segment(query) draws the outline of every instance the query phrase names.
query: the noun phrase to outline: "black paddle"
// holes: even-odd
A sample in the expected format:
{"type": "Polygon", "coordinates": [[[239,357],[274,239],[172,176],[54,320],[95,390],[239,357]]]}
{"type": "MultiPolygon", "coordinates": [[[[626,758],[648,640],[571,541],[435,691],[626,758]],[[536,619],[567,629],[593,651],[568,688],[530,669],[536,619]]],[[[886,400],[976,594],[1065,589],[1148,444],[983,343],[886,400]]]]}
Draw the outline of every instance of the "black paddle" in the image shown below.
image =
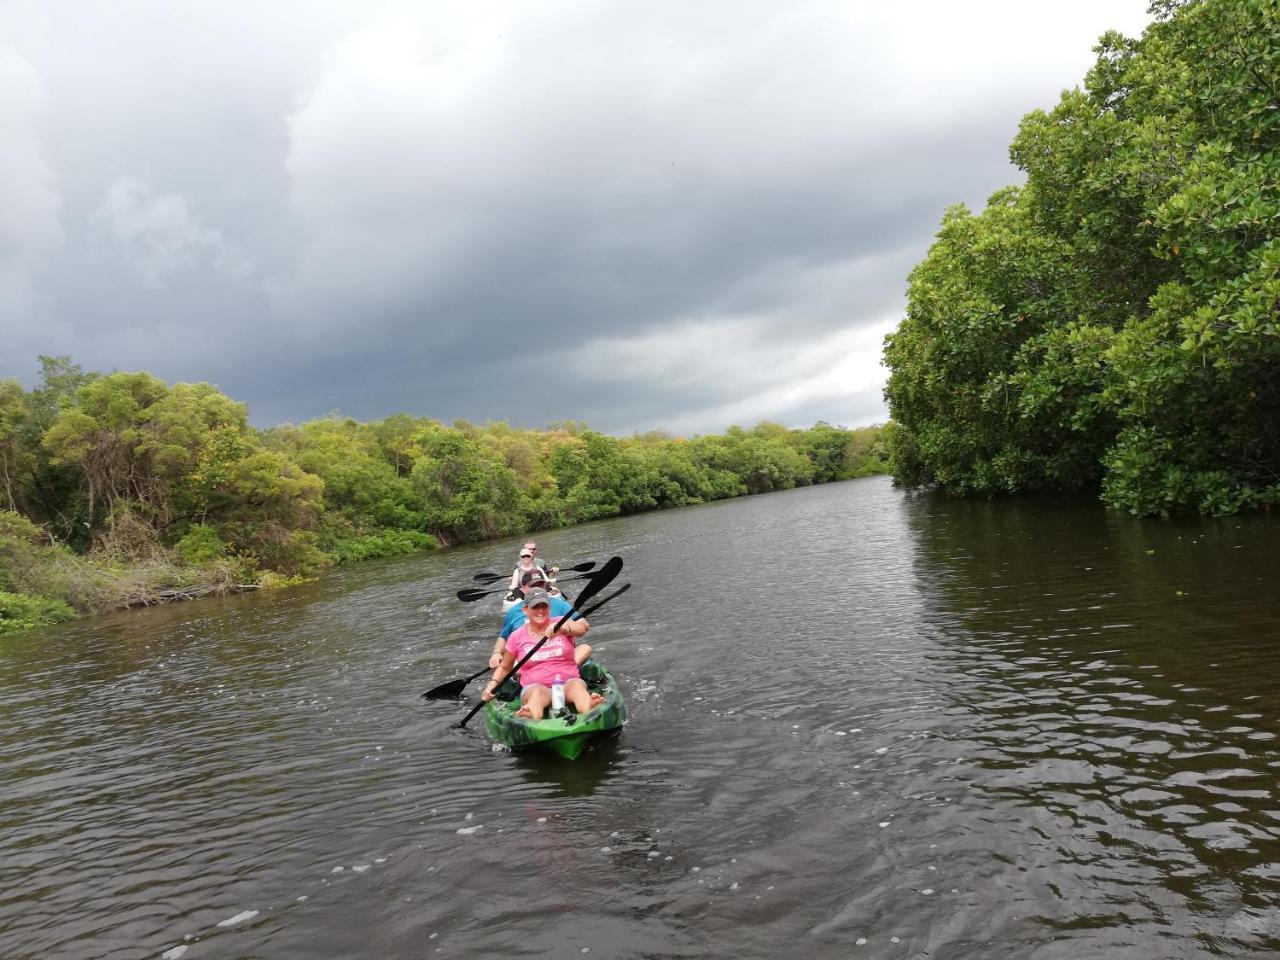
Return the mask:
{"type": "MultiPolygon", "coordinates": [[[[510,574],[505,574],[490,572],[480,572],[473,575],[472,580],[492,583],[509,578],[510,574]]],[[[577,572],[584,573],[593,570],[596,565],[596,561],[586,561],[570,566],[556,568],[561,572],[577,572]]]]}
{"type": "MultiPolygon", "coordinates": [[[[575,600],[573,606],[578,608],[587,601],[591,599],[614,580],[623,566],[623,560],[616,556],[609,559],[600,570],[590,577],[590,581],[575,600]]],[[[516,675],[520,669],[546,641],[548,636],[544,636],[521,658],[505,676],[516,675]]],[[[455,727],[462,729],[484,705],[485,701],[481,699],[455,727]]],[[[573,616],[574,611],[570,610],[556,623],[548,635],[555,636],[563,625],[573,616]]]]}
{"type": "MultiPolygon", "coordinates": [[[[425,699],[457,699],[469,683],[492,669],[487,666],[466,678],[452,680],[433,688],[421,695],[425,699]]],[[[593,604],[585,610],[580,611],[579,618],[585,619],[610,601],[628,590],[632,584],[627,583],[617,590],[593,604]]]]}
{"type": "MultiPolygon", "coordinates": [[[[497,589],[483,590],[472,588],[466,588],[457,592],[458,599],[464,602],[472,602],[493,594],[509,592],[508,588],[504,586],[497,589]]],[[[564,578],[561,582],[565,582],[584,579],[591,579],[603,571],[597,571],[597,573],[564,578]]]]}

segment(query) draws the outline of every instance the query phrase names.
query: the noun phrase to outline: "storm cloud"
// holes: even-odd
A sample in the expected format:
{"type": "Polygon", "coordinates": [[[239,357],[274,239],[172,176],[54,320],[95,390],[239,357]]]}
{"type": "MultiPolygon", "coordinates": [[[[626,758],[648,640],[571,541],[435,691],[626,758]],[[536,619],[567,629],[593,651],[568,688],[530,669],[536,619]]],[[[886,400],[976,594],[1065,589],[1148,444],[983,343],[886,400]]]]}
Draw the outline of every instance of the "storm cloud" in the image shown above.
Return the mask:
{"type": "Polygon", "coordinates": [[[396,412],[533,426],[574,418],[608,431],[710,432],[767,418],[802,427],[820,419],[852,426],[884,420],[880,343],[902,314],[907,273],[924,254],[947,204],[980,206],[991,191],[1018,178],[1006,150],[1021,115],[1081,81],[1102,31],[1141,32],[1146,2],[932,4],[591,2],[248,4],[6,3],[0,56],[0,374],[32,382],[38,354],[70,354],[88,369],[145,369],[169,380],[209,380],[248,405],[260,425],[342,412],[368,420],[396,412]]]}

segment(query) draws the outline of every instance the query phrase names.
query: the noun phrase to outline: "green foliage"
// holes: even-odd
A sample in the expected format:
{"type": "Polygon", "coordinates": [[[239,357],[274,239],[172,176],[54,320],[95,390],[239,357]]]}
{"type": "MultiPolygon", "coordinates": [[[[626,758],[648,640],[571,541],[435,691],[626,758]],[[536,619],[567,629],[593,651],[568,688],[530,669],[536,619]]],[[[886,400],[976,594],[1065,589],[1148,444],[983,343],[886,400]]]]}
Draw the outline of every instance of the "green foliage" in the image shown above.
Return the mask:
{"type": "Polygon", "coordinates": [[[387,530],[380,534],[349,537],[332,537],[322,544],[323,550],[335,557],[337,563],[347,563],[387,556],[401,555],[439,547],[439,541],[428,534],[410,530],[387,530]]]}
{"type": "Polygon", "coordinates": [[[0,510],[0,589],[35,593],[39,588],[39,578],[38,563],[41,555],[39,548],[41,533],[37,526],[16,512],[7,510],[0,510]]]}
{"type": "Polygon", "coordinates": [[[63,622],[75,618],[75,612],[65,603],[59,600],[22,595],[0,591],[0,635],[11,633],[43,625],[63,622]]]}
{"type": "Polygon", "coordinates": [[[420,501],[428,530],[444,544],[477,540],[519,531],[521,525],[516,475],[497,454],[462,430],[433,425],[421,429],[416,439],[422,453],[412,468],[410,482],[420,501]]]}
{"type": "Polygon", "coordinates": [[[205,524],[197,524],[192,526],[176,545],[178,555],[185,564],[192,566],[206,566],[221,560],[226,556],[227,546],[220,538],[215,528],[205,524]]]}
{"type": "Polygon", "coordinates": [[[245,407],[208,384],[168,384],[145,373],[86,374],[66,358],[44,358],[44,383],[28,393],[13,381],[0,381],[0,503],[15,509],[0,509],[0,589],[16,597],[10,622],[28,624],[58,616],[62,606],[82,613],[151,601],[175,591],[201,592],[295,583],[331,565],[602,518],[886,471],[884,428],[851,431],[825,424],[801,431],[770,423],[689,440],[658,433],[619,439],[572,421],[544,431],[514,429],[506,423],[444,425],[434,420],[397,415],[369,425],[338,416],[259,432],[249,427],[245,407]]]}
{"type": "Polygon", "coordinates": [[[1190,509],[1217,514],[1274,503],[1280,481],[1280,254],[1280,125],[1275,77],[1280,76],[1280,6],[1243,0],[1157,4],[1157,20],[1138,41],[1105,35],[1083,90],[1068,91],[1051,112],[1035,111],[1024,118],[1010,153],[1027,174],[1025,187],[999,191],[978,216],[958,207],[948,212],[930,254],[911,274],[907,317],[886,343],[887,396],[896,426],[891,438],[895,476],[908,485],[933,484],[958,495],[1051,489],[1097,489],[1109,504],[1141,515],[1190,509]]]}

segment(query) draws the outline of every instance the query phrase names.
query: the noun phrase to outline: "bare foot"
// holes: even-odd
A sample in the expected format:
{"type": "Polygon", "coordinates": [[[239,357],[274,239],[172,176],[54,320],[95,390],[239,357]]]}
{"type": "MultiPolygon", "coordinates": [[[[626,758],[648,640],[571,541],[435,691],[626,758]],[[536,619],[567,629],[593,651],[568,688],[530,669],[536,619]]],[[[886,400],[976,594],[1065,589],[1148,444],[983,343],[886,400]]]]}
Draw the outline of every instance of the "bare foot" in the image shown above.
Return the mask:
{"type": "Polygon", "coordinates": [[[604,698],[601,694],[592,692],[590,695],[590,706],[594,707],[604,702],[604,698]]]}
{"type": "Polygon", "coordinates": [[[512,715],[516,717],[533,718],[533,714],[528,706],[522,706],[512,715]]]}

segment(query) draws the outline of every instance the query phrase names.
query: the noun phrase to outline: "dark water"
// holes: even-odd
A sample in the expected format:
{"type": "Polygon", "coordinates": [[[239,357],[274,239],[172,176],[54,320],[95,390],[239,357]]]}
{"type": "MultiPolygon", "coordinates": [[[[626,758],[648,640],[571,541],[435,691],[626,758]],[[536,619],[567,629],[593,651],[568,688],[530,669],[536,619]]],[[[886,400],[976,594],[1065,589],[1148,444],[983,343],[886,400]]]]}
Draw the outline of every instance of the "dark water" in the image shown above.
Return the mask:
{"type": "Polygon", "coordinates": [[[603,523],[541,537],[544,555],[572,560],[621,554],[633,589],[597,616],[590,639],[625,684],[632,720],[620,738],[572,764],[493,751],[479,729],[451,730],[464,705],[420,701],[421,690],[482,666],[497,626],[496,604],[461,605],[451,596],[473,572],[512,561],[513,542],[359,566],[290,592],[189,604],[96,620],[0,645],[0,958],[112,958],[549,957],[1187,958],[1280,956],[1280,604],[1277,518],[1153,524],[1107,514],[1092,504],[951,502],[902,494],[879,478],[603,523]]]}

